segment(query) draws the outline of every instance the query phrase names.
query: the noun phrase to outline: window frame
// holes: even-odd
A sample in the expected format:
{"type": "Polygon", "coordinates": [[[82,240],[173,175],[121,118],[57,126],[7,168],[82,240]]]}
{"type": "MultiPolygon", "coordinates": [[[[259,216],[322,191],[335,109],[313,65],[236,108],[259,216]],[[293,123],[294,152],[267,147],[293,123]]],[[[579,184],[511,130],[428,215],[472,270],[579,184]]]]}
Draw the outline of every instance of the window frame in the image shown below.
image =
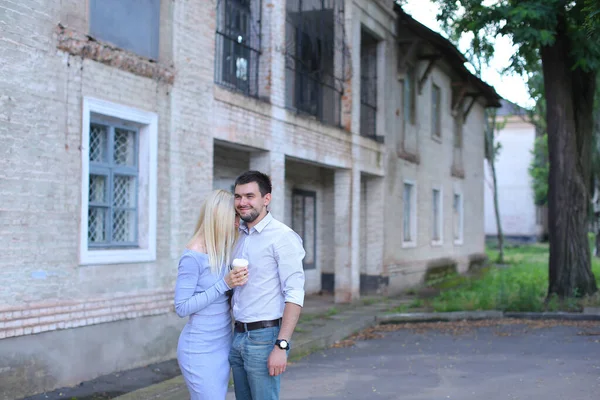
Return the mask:
{"type": "Polygon", "coordinates": [[[259,83],[260,75],[261,39],[262,33],[261,0],[219,0],[217,8],[216,40],[214,80],[216,84],[232,90],[240,92],[250,97],[259,98],[259,83]],[[247,17],[244,22],[246,32],[236,31],[233,20],[243,14],[247,17]],[[246,61],[245,70],[245,80],[237,75],[242,68],[237,63],[242,59],[246,61]],[[229,71],[228,67],[233,65],[232,61],[226,59],[229,57],[236,58],[234,71],[229,71]],[[237,10],[239,15],[230,15],[229,11],[233,9],[237,10]]]}
{"type": "Polygon", "coordinates": [[[418,194],[416,181],[405,179],[402,186],[403,190],[402,195],[403,204],[402,215],[402,248],[413,248],[417,246],[417,217],[418,213],[417,206],[417,198],[418,194]],[[405,233],[404,229],[405,225],[405,220],[404,197],[406,184],[412,186],[411,195],[411,199],[409,200],[410,208],[411,213],[410,214],[411,218],[409,222],[410,226],[409,227],[411,235],[411,240],[405,240],[405,233]]]}
{"type": "Polygon", "coordinates": [[[317,270],[317,244],[318,236],[317,221],[318,223],[317,214],[317,192],[313,191],[297,189],[293,189],[291,198],[292,204],[291,214],[292,224],[292,228],[297,234],[298,232],[295,218],[294,205],[295,197],[300,196],[302,199],[302,235],[298,234],[302,239],[304,247],[305,246],[306,240],[306,203],[306,198],[312,198],[313,202],[313,247],[312,245],[313,263],[306,263],[306,257],[303,258],[303,270],[317,270]]]}
{"type": "Polygon", "coordinates": [[[156,260],[157,191],[157,161],[158,131],[158,115],[154,113],[90,97],[84,97],[83,102],[81,160],[82,164],[81,215],[80,222],[79,261],[80,265],[147,262],[156,260]],[[137,126],[138,132],[138,147],[136,157],[138,172],[137,209],[138,248],[98,248],[88,244],[89,175],[95,168],[90,166],[89,158],[90,124],[98,120],[107,119],[124,121],[128,127],[132,125],[137,126]]]}
{"type": "Polygon", "coordinates": [[[350,62],[350,56],[343,33],[345,26],[344,2],[332,1],[304,4],[302,0],[287,0],[285,6],[285,92],[285,107],[299,115],[314,119],[325,125],[343,128],[342,121],[342,107],[345,83],[347,79],[346,63],[350,62]],[[323,13],[332,10],[331,19],[324,17],[323,13]]]}
{"type": "Polygon", "coordinates": [[[404,128],[406,131],[407,125],[414,126],[416,123],[416,68],[413,64],[408,63],[402,79],[402,102],[403,112],[404,128]]]}
{"type": "Polygon", "coordinates": [[[441,140],[442,136],[442,115],[441,111],[442,101],[442,92],[441,87],[436,84],[437,83],[432,82],[431,95],[431,133],[432,137],[436,140],[441,140]],[[437,97],[437,104],[434,100],[434,93],[437,91],[438,96],[437,97]]]}
{"type": "Polygon", "coordinates": [[[432,186],[431,196],[432,203],[431,201],[432,208],[431,206],[432,217],[431,222],[431,242],[432,246],[442,246],[444,238],[443,231],[444,224],[443,221],[443,190],[441,186],[432,186]],[[434,194],[437,190],[438,194],[438,198],[439,204],[437,205],[437,209],[439,214],[437,218],[437,228],[436,225],[436,217],[435,213],[436,209],[435,198],[434,194]],[[438,232],[438,238],[435,238],[435,231],[436,227],[438,232]]]}
{"type": "MultiPolygon", "coordinates": [[[[150,60],[158,61],[160,54],[161,6],[161,0],[156,0],[152,5],[155,9],[156,25],[151,28],[150,35],[144,36],[149,42],[142,47],[148,47],[140,51],[139,43],[135,43],[137,46],[133,46],[126,40],[121,35],[119,40],[111,40],[110,35],[107,31],[100,29],[98,24],[102,20],[97,20],[93,17],[95,9],[104,6],[108,6],[101,0],[89,0],[89,24],[88,29],[89,35],[103,42],[110,43],[115,46],[126,51],[150,60]]],[[[128,4],[131,4],[139,6],[138,2],[134,1],[128,4]]]]}
{"type": "Polygon", "coordinates": [[[378,94],[379,75],[379,59],[378,55],[381,42],[377,37],[369,32],[366,27],[361,26],[360,71],[360,132],[361,136],[373,139],[378,141],[378,127],[377,120],[379,116],[377,107],[379,92],[378,94]]]}
{"type": "Polygon", "coordinates": [[[107,195],[106,204],[93,204],[88,200],[88,211],[90,207],[104,208],[108,211],[106,224],[108,228],[108,241],[103,243],[90,243],[88,238],[88,246],[92,248],[99,249],[132,248],[139,247],[139,206],[138,202],[139,192],[139,128],[134,125],[124,123],[120,120],[111,120],[108,118],[100,116],[92,116],[90,119],[90,124],[107,126],[107,136],[106,162],[89,162],[89,176],[94,175],[106,177],[106,189],[107,195]],[[135,207],[134,240],[131,242],[123,242],[123,243],[111,241],[113,226],[113,217],[111,212],[116,208],[112,203],[114,195],[112,188],[115,176],[126,176],[135,178],[135,207]],[[116,129],[121,129],[135,132],[134,152],[133,167],[121,166],[111,161],[114,153],[114,138],[116,129]]]}
{"type": "Polygon", "coordinates": [[[457,223],[454,219],[456,216],[455,212],[456,202],[457,195],[460,200],[459,205],[458,216],[459,220],[458,222],[459,236],[457,239],[454,234],[455,227],[453,224],[453,239],[455,245],[462,245],[464,241],[464,197],[461,191],[455,190],[453,196],[453,223],[457,223]]]}

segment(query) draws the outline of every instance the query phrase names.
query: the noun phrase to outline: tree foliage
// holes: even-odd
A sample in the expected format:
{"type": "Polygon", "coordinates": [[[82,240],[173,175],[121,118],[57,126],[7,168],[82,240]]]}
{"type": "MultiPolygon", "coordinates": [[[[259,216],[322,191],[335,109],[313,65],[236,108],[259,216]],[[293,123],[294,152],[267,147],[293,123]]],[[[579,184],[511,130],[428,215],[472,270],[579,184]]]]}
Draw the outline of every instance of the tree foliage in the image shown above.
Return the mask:
{"type": "MultiPolygon", "coordinates": [[[[493,2],[481,0],[433,0],[441,6],[438,19],[447,30],[453,32],[453,37],[470,36],[472,51],[488,61],[494,54],[493,40],[499,36],[508,36],[516,47],[507,69],[528,76],[532,95],[538,97],[537,108],[531,114],[541,137],[547,132],[548,164],[548,196],[550,253],[549,268],[549,294],[557,294],[561,297],[594,293],[597,289],[592,272],[587,232],[589,203],[592,174],[594,135],[593,105],[596,92],[596,78],[600,63],[600,5],[598,0],[497,0],[493,2]]],[[[534,175],[544,180],[544,161],[542,156],[533,167],[534,175]]],[[[540,156],[543,152],[543,142],[537,145],[540,156]]],[[[541,183],[538,188],[541,194],[545,189],[541,183]]]]}

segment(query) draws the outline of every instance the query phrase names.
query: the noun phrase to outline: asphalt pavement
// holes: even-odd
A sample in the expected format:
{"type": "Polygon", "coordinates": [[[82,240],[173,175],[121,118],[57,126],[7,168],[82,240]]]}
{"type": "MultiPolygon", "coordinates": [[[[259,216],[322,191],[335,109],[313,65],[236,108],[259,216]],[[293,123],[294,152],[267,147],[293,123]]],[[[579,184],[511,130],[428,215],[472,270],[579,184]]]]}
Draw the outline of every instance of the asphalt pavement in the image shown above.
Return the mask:
{"type": "MultiPolygon", "coordinates": [[[[282,382],[281,399],[353,399],[357,400],[372,399],[430,400],[443,399],[478,400],[534,399],[555,400],[591,400],[600,398],[600,322],[487,320],[489,321],[400,325],[401,329],[382,333],[374,332],[366,333],[373,339],[342,342],[338,347],[315,352],[289,367],[282,382]]],[[[226,399],[230,400],[235,398],[231,392],[226,399]]]]}

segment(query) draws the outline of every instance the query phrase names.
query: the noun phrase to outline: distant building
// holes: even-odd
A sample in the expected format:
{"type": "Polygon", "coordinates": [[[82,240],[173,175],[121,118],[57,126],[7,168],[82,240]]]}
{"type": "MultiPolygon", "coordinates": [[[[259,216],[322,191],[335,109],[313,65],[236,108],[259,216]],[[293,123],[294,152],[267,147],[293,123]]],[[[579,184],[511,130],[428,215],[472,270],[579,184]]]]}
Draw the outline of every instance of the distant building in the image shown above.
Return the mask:
{"type": "Polygon", "coordinates": [[[484,108],[501,106],[496,91],[466,70],[464,56],[446,39],[412,19],[391,1],[368,0],[263,2],[256,0],[183,1],[155,0],[1,1],[0,23],[10,27],[0,44],[3,66],[0,76],[0,175],[0,287],[0,398],[16,398],[87,380],[103,374],[173,358],[182,321],[172,311],[177,262],[193,230],[201,201],[214,187],[231,190],[236,175],[250,168],[267,172],[273,181],[272,215],[293,227],[304,240],[307,293],[334,292],[336,302],[350,302],[367,293],[394,293],[421,282],[427,271],[443,265],[463,272],[484,257],[483,196],[484,108]]]}
{"type": "MultiPolygon", "coordinates": [[[[526,110],[506,100],[502,100],[502,106],[497,112],[497,122],[501,127],[496,133],[496,140],[501,146],[496,162],[496,169],[501,226],[506,240],[512,242],[536,242],[541,235],[542,211],[535,205],[531,179],[528,170],[533,157],[532,153],[536,136],[535,126],[529,121],[526,110]]],[[[487,237],[497,237],[497,228],[493,198],[493,182],[490,168],[486,159],[485,164],[485,232],[487,237]]]]}

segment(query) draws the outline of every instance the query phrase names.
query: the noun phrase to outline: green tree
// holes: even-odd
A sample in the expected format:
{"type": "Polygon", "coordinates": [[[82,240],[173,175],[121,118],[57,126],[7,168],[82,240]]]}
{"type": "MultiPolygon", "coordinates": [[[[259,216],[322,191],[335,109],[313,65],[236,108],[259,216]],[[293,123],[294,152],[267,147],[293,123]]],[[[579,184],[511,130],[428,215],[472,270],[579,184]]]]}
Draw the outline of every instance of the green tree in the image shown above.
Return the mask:
{"type": "Polygon", "coordinates": [[[591,258],[587,235],[592,157],[593,119],[594,97],[596,90],[596,75],[600,60],[600,45],[598,37],[597,1],[537,0],[500,0],[493,2],[478,0],[433,0],[441,6],[438,20],[457,35],[471,34],[473,51],[489,59],[494,53],[492,41],[496,36],[509,36],[517,49],[511,60],[511,70],[521,74],[532,73],[541,68],[544,86],[549,164],[548,199],[550,253],[549,260],[549,294],[556,294],[560,297],[592,294],[598,290],[591,269],[591,258]]]}
{"type": "Polygon", "coordinates": [[[499,123],[497,119],[497,113],[495,109],[487,109],[485,115],[486,124],[484,129],[485,153],[485,157],[488,162],[492,179],[492,193],[497,231],[498,249],[498,256],[496,262],[502,264],[504,263],[504,236],[501,222],[498,195],[497,177],[496,170],[496,162],[501,148],[501,144],[495,140],[495,135],[505,124],[505,122],[499,123]]]}
{"type": "Polygon", "coordinates": [[[534,147],[532,151],[533,157],[529,169],[529,173],[532,179],[532,186],[534,194],[534,202],[537,207],[542,207],[547,205],[548,189],[549,164],[548,161],[548,149],[547,134],[544,134],[535,138],[534,147]]]}

